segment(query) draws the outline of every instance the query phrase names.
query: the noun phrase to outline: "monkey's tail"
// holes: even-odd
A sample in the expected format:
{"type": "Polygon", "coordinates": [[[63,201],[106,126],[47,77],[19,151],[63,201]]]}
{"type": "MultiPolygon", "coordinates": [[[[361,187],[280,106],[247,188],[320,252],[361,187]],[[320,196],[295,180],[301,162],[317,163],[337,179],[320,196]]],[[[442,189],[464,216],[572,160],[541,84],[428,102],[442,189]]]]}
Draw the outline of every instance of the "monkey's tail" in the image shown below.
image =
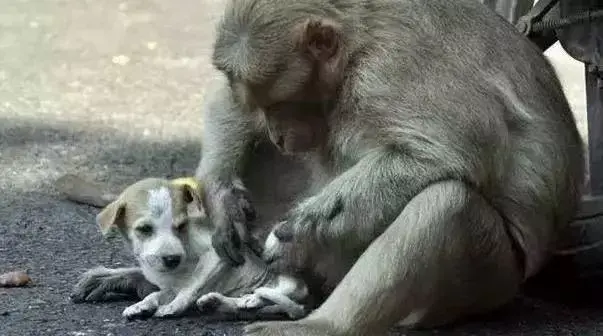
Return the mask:
{"type": "Polygon", "coordinates": [[[106,187],[83,179],[78,176],[70,174],[67,174],[62,176],[55,181],[55,188],[67,199],[73,202],[93,206],[99,208],[103,208],[112,202],[117,199],[117,195],[106,191],[106,187]]]}

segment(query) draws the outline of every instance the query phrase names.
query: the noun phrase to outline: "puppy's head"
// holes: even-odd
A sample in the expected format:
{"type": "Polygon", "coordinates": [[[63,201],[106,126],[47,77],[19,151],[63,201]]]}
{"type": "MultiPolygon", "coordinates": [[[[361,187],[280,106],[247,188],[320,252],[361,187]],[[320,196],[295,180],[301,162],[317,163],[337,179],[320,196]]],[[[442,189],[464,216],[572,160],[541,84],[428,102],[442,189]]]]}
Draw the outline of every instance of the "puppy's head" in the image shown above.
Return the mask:
{"type": "Polygon", "coordinates": [[[113,231],[118,231],[125,237],[142,267],[150,268],[158,272],[169,272],[178,270],[191,256],[191,248],[192,232],[198,228],[192,226],[208,222],[200,218],[204,216],[204,208],[202,203],[200,187],[196,180],[186,178],[169,181],[164,179],[149,178],[139,181],[125,189],[116,200],[104,208],[95,218],[104,236],[113,231]]]}

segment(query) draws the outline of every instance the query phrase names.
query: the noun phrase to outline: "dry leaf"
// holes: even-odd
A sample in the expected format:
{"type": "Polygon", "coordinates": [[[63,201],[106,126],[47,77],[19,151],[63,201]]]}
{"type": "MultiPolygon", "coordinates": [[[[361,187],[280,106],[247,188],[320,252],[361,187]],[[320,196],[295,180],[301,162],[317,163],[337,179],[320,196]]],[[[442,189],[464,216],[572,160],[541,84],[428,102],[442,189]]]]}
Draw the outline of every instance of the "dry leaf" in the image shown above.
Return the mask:
{"type": "Polygon", "coordinates": [[[19,287],[24,286],[31,282],[31,278],[24,272],[20,271],[13,271],[15,272],[10,272],[0,275],[0,287],[19,287]]]}

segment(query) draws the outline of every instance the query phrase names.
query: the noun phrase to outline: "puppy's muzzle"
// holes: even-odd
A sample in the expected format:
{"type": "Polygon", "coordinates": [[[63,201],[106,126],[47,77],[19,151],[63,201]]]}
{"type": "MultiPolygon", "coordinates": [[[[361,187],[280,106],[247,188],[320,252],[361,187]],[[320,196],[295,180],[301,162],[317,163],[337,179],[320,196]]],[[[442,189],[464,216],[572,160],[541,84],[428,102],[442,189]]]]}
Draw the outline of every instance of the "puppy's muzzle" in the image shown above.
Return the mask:
{"type": "Polygon", "coordinates": [[[177,255],[169,255],[165,256],[162,256],[162,262],[165,268],[171,270],[172,270],[179,266],[181,262],[181,256],[177,255]]]}

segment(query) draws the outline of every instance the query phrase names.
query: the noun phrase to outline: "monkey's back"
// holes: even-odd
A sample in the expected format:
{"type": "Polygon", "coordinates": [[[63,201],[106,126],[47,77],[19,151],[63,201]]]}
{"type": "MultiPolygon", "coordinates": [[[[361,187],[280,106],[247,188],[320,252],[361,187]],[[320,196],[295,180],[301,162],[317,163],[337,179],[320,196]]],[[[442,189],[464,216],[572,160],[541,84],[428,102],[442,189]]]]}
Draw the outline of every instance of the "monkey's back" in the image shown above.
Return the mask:
{"type": "Polygon", "coordinates": [[[482,193],[504,217],[514,238],[525,252],[527,277],[536,272],[552,250],[558,233],[566,227],[575,211],[583,182],[584,166],[583,146],[570,108],[554,70],[540,50],[505,20],[477,1],[446,1],[390,0],[357,7],[360,19],[358,34],[364,38],[364,46],[343,91],[343,100],[350,103],[343,108],[372,111],[362,123],[369,123],[375,131],[369,137],[385,139],[420,158],[448,165],[452,176],[468,181],[482,193]],[[397,26],[398,34],[391,32],[397,26]]]}

